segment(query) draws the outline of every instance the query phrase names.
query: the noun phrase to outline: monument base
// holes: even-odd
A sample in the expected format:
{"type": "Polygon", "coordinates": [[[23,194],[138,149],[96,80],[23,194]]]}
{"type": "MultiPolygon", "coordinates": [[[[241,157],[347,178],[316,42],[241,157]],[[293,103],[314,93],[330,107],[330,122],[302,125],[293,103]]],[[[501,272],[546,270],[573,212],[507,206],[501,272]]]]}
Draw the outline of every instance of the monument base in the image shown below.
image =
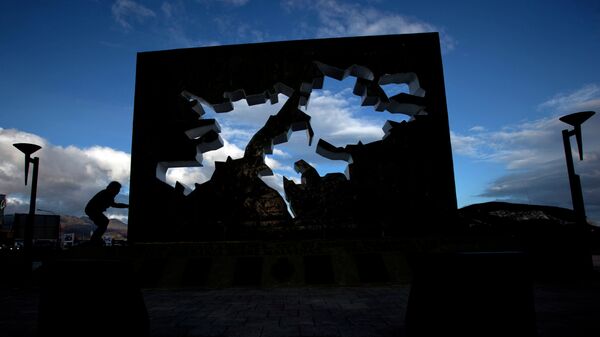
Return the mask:
{"type": "Polygon", "coordinates": [[[134,245],[121,247],[77,247],[60,253],[61,256],[126,260],[132,264],[135,277],[142,287],[206,287],[213,288],[247,286],[269,287],[317,285],[332,286],[354,286],[374,284],[406,284],[411,282],[411,271],[407,261],[411,254],[436,251],[479,250],[490,250],[515,246],[504,240],[484,238],[480,239],[453,237],[429,237],[425,238],[402,238],[315,240],[262,241],[179,242],[161,243],[138,243],[134,245]]]}

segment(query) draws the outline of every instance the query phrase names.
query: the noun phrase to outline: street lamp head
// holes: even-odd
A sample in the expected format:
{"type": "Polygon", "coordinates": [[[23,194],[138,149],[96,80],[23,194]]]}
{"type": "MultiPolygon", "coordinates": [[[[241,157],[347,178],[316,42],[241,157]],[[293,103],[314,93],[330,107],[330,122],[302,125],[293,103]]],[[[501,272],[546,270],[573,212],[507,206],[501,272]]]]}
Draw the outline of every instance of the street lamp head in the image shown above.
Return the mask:
{"type": "Polygon", "coordinates": [[[583,111],[564,116],[559,118],[561,121],[573,126],[574,128],[574,133],[576,138],[580,160],[583,160],[582,141],[581,125],[588,119],[596,113],[593,111],[583,111]]]}
{"type": "Polygon", "coordinates": [[[29,168],[29,164],[31,160],[31,154],[41,149],[41,146],[35,144],[25,143],[17,143],[12,145],[15,147],[25,154],[25,185],[27,185],[28,176],[29,168]]]}
{"type": "Polygon", "coordinates": [[[564,116],[559,118],[559,120],[575,127],[579,126],[584,123],[584,122],[595,114],[595,112],[593,111],[581,111],[583,112],[578,112],[564,116]]]}
{"type": "Polygon", "coordinates": [[[27,143],[17,143],[12,145],[22,152],[27,156],[29,156],[33,153],[41,149],[41,146],[35,144],[27,143]]]}

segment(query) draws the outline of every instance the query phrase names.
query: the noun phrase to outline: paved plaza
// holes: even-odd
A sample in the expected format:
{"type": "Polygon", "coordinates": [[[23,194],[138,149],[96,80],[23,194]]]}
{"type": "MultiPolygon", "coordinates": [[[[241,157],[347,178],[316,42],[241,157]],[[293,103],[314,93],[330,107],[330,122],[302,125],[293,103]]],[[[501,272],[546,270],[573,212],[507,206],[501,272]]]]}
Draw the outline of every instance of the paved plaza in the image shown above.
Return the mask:
{"type": "MultiPolygon", "coordinates": [[[[159,288],[142,290],[143,295],[150,319],[151,336],[245,336],[249,337],[288,336],[405,336],[404,317],[410,289],[408,284],[364,287],[309,287],[287,288],[238,288],[216,289],[180,288],[174,289],[159,288]]],[[[535,304],[538,336],[600,336],[600,278],[596,275],[588,279],[560,284],[535,284],[535,304]]],[[[39,290],[35,288],[23,289],[15,288],[11,289],[3,288],[0,292],[0,336],[35,336],[39,290]]],[[[65,294],[65,302],[71,296],[80,296],[84,294],[65,294]]]]}

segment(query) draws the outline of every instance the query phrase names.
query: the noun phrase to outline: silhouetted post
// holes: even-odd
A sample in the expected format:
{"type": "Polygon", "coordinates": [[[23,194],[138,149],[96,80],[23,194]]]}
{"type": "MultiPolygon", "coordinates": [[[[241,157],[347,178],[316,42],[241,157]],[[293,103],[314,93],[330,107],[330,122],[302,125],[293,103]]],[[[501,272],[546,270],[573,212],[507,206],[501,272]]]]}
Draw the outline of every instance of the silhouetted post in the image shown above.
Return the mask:
{"type": "Polygon", "coordinates": [[[30,205],[29,212],[24,230],[24,253],[27,261],[32,262],[33,234],[33,230],[35,218],[38,173],[39,161],[38,157],[31,158],[31,154],[42,148],[38,145],[26,143],[17,143],[12,146],[14,146],[25,154],[25,185],[27,185],[29,167],[29,163],[33,164],[33,173],[31,191],[30,205]]]}
{"type": "Polygon", "coordinates": [[[31,189],[30,207],[28,216],[27,221],[26,241],[30,247],[30,252],[33,245],[33,231],[35,219],[35,215],[37,195],[38,168],[39,166],[39,158],[35,156],[31,161],[33,165],[33,169],[31,189]]]}
{"type": "Polygon", "coordinates": [[[593,269],[593,265],[590,247],[586,216],[580,177],[575,173],[570,141],[570,137],[574,135],[576,139],[578,148],[579,159],[583,161],[582,139],[581,124],[596,113],[593,111],[583,111],[564,116],[560,118],[561,121],[573,126],[574,130],[562,130],[563,141],[564,146],[573,207],[576,218],[575,240],[571,242],[569,252],[564,252],[565,256],[570,256],[570,262],[567,268],[571,270],[573,275],[585,274],[593,269]]]}
{"type": "Polygon", "coordinates": [[[573,208],[580,223],[585,225],[586,219],[585,210],[580,179],[579,175],[575,174],[570,141],[571,136],[575,135],[578,147],[579,157],[583,161],[582,141],[581,124],[596,113],[593,111],[584,111],[560,117],[560,120],[570,125],[574,126],[574,129],[569,131],[568,129],[562,130],[563,141],[564,145],[567,167],[571,193],[573,208]]]}
{"type": "Polygon", "coordinates": [[[579,175],[575,174],[574,169],[574,165],[572,157],[572,153],[570,141],[570,136],[574,134],[574,130],[569,131],[566,129],[562,131],[566,160],[569,182],[573,208],[579,220],[585,220],[586,218],[581,186],[580,179],[579,175]]]}

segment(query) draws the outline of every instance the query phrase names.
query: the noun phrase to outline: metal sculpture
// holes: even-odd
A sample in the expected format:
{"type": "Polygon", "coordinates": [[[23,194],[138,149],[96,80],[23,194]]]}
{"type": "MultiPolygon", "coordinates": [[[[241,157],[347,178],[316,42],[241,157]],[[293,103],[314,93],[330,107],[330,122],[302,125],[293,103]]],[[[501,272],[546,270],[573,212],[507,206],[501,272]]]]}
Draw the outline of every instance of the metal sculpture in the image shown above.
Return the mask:
{"type": "Polygon", "coordinates": [[[294,41],[138,53],[132,151],[132,169],[130,193],[129,241],[193,241],[231,239],[247,239],[310,231],[313,227],[333,229],[334,234],[343,227],[354,231],[372,228],[398,229],[425,226],[439,220],[433,218],[456,210],[456,199],[439,39],[437,33],[294,41]],[[322,177],[300,157],[295,166],[303,177],[301,185],[285,179],[285,191],[295,217],[290,214],[282,197],[259,178],[272,173],[264,159],[276,145],[287,141],[293,131],[307,131],[310,145],[313,137],[310,110],[299,110],[308,105],[313,89],[321,89],[325,77],[341,80],[348,77],[356,78],[353,94],[360,96],[362,106],[372,106],[375,110],[408,115],[412,120],[402,123],[389,122],[383,127],[386,135],[381,141],[336,148],[323,139],[319,140],[318,153],[328,159],[348,161],[349,177],[334,173],[322,177]],[[215,170],[209,181],[194,186],[190,194],[184,194],[185,186],[178,182],[174,188],[165,183],[167,169],[175,167],[201,166],[203,153],[222,147],[218,114],[233,110],[233,102],[243,99],[250,105],[277,103],[279,93],[288,96],[286,103],[248,142],[242,158],[215,163],[215,170]],[[392,83],[407,84],[409,92],[387,97],[381,86],[392,83]],[[203,119],[205,106],[217,112],[216,119],[203,119]],[[161,209],[154,212],[158,201],[161,209]]]}

